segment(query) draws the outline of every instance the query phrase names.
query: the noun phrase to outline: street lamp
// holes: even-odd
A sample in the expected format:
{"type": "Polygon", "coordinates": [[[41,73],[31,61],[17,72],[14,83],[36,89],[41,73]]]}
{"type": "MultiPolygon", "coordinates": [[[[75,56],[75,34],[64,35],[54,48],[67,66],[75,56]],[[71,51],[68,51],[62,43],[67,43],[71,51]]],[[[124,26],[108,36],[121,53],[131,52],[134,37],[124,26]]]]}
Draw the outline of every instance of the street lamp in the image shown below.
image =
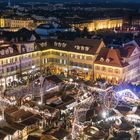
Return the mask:
{"type": "Polygon", "coordinates": [[[31,67],[32,69],[33,70],[37,67],[34,65],[31,67]]]}
{"type": "Polygon", "coordinates": [[[40,105],[43,103],[40,101],[37,103],[40,105]]]}
{"type": "Polygon", "coordinates": [[[105,119],[107,117],[108,113],[105,111],[102,112],[102,117],[105,119]]]}
{"type": "Polygon", "coordinates": [[[73,82],[73,79],[71,78],[68,80],[71,82],[73,82]]]}

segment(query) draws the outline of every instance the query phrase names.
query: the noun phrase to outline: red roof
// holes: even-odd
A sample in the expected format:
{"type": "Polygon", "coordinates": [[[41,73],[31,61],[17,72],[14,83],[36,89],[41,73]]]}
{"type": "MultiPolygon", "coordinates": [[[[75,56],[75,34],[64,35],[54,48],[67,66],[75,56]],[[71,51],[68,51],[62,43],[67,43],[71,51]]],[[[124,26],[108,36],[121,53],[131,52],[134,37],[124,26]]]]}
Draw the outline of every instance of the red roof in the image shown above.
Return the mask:
{"type": "Polygon", "coordinates": [[[124,67],[128,65],[128,63],[123,60],[123,57],[121,57],[121,54],[119,49],[114,49],[106,48],[102,48],[96,60],[95,59],[95,64],[100,64],[113,66],[120,67],[124,67]]]}

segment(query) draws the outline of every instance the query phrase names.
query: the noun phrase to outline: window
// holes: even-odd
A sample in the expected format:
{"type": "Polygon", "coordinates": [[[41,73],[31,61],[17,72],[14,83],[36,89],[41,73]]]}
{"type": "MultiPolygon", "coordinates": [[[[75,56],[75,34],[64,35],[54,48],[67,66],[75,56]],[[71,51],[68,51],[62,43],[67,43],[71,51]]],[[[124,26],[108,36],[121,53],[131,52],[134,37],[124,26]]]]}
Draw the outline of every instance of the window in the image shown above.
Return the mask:
{"type": "Polygon", "coordinates": [[[62,43],[62,47],[65,48],[67,44],[66,43],[62,43]]]}
{"type": "Polygon", "coordinates": [[[87,56],[87,60],[92,60],[92,57],[91,56],[87,56]]]}
{"type": "Polygon", "coordinates": [[[101,56],[100,61],[103,62],[104,60],[103,56],[102,58],[101,56]]]}
{"type": "Polygon", "coordinates": [[[60,64],[62,64],[62,59],[60,59],[60,64]]]}
{"type": "Polygon", "coordinates": [[[109,63],[110,61],[109,57],[108,59],[107,57],[106,62],[109,63]]]}
{"type": "Polygon", "coordinates": [[[113,73],[113,69],[111,67],[110,69],[109,67],[108,72],[113,73]]]}
{"type": "Polygon", "coordinates": [[[64,65],[66,65],[66,60],[64,60],[64,65]]]}
{"type": "Polygon", "coordinates": [[[62,45],[59,41],[58,46],[58,47],[62,47],[60,46],[62,45]]]}
{"type": "Polygon", "coordinates": [[[71,54],[72,59],[73,58],[73,54],[71,54]]]}
{"type": "Polygon", "coordinates": [[[57,42],[54,42],[54,46],[57,46],[57,42]]]}
{"type": "Polygon", "coordinates": [[[97,70],[100,70],[100,66],[95,66],[96,71],[97,70]]]}
{"type": "Polygon", "coordinates": [[[85,47],[85,51],[89,51],[89,47],[85,47]]]}
{"type": "Polygon", "coordinates": [[[106,71],[106,67],[102,67],[102,71],[106,71]]]}
{"type": "Polygon", "coordinates": [[[120,73],[120,70],[116,69],[115,68],[115,73],[118,74],[120,73]]]}

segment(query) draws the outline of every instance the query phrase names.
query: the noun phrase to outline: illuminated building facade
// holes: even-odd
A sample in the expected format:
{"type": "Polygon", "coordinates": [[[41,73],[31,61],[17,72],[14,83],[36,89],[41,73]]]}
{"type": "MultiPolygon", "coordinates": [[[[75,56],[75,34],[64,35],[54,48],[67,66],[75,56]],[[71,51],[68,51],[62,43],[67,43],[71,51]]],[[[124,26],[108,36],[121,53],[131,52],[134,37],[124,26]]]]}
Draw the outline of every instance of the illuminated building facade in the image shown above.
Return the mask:
{"type": "Polygon", "coordinates": [[[112,49],[107,48],[103,48],[100,52],[97,58],[94,63],[94,76],[95,80],[98,79],[102,78],[112,83],[127,82],[137,81],[140,77],[140,49],[136,42],[134,41],[133,41],[126,44],[120,49],[116,49],[110,48],[112,49]]]}
{"type": "Polygon", "coordinates": [[[19,28],[17,29],[21,28],[25,28],[30,29],[34,22],[31,18],[7,18],[1,17],[0,20],[0,27],[5,28],[19,28]]]}
{"type": "Polygon", "coordinates": [[[122,27],[123,23],[123,19],[96,19],[98,20],[83,21],[79,22],[81,21],[76,22],[72,24],[71,25],[76,28],[80,28],[78,29],[82,30],[86,27],[88,30],[89,31],[93,31],[103,29],[110,29],[122,27]]]}
{"type": "Polygon", "coordinates": [[[1,77],[0,81],[0,85],[3,85],[5,88],[11,81],[18,80],[20,76],[21,77],[28,76],[33,70],[32,71],[32,66],[36,66],[35,69],[39,71],[45,71],[49,65],[50,66],[55,67],[55,74],[59,73],[62,71],[67,72],[72,70],[75,69],[75,70],[85,74],[85,75],[84,79],[86,77],[92,78],[90,77],[93,76],[93,63],[95,60],[101,48],[105,46],[102,40],[89,39],[83,38],[78,38],[73,41],[53,40],[46,40],[36,41],[24,42],[14,43],[4,42],[2,39],[0,42],[0,73],[1,77]]]}

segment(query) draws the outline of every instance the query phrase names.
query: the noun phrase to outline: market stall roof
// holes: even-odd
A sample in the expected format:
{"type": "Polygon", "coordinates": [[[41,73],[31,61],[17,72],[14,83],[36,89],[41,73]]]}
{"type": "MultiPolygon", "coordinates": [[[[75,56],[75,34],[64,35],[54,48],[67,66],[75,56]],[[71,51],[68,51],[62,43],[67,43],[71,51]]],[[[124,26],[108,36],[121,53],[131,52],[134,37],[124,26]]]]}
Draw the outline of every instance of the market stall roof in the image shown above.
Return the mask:
{"type": "Polygon", "coordinates": [[[43,80],[51,81],[57,84],[62,82],[62,80],[55,75],[51,75],[44,78],[46,79],[43,80]]]}
{"type": "Polygon", "coordinates": [[[62,139],[68,135],[69,134],[68,131],[65,130],[65,129],[59,128],[61,129],[55,129],[57,130],[50,134],[53,136],[58,139],[62,139]]]}
{"type": "Polygon", "coordinates": [[[41,137],[36,135],[29,135],[27,139],[28,140],[41,140],[41,137]]]}
{"type": "Polygon", "coordinates": [[[0,140],[2,140],[8,135],[2,132],[0,132],[0,140]]]}

